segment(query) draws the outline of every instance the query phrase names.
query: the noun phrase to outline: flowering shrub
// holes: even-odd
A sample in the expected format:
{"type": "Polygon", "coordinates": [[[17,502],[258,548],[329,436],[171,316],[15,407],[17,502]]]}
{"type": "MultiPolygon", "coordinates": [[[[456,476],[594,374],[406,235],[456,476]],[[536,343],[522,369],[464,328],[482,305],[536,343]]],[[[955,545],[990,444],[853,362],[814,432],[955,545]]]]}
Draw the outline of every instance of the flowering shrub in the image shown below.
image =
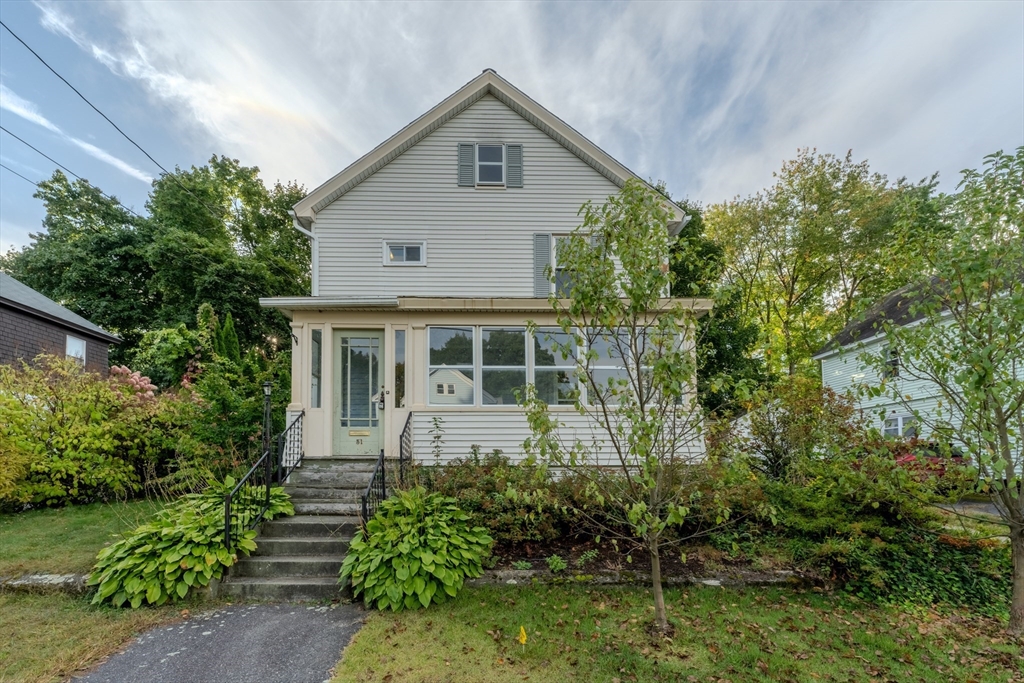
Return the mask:
{"type": "Polygon", "coordinates": [[[0,505],[7,508],[87,502],[129,495],[140,489],[144,473],[157,467],[172,454],[177,433],[185,422],[178,396],[157,394],[148,378],[119,365],[107,378],[86,371],[74,360],[41,354],[32,365],[23,363],[21,367],[0,366],[0,505]]]}

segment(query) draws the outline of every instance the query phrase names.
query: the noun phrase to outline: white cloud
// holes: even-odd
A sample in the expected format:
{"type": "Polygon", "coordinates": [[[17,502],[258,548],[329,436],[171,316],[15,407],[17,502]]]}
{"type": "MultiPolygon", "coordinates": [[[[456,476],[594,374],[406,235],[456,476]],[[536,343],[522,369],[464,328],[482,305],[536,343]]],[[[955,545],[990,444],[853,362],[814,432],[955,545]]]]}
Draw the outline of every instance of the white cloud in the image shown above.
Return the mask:
{"type": "Polygon", "coordinates": [[[771,181],[771,172],[804,145],[870,160],[875,171],[916,179],[939,169],[951,188],[959,168],[979,165],[985,153],[1024,144],[1024,6],[1018,3],[671,4],[513,3],[174,3],[132,2],[107,5],[110,29],[88,35],[74,21],[89,16],[77,5],[40,5],[43,26],[67,38],[114,73],[140,84],[156,104],[172,109],[191,142],[260,166],[268,178],[298,179],[311,188],[337,172],[489,66],[643,176],[666,180],[674,193],[710,202],[755,192],[771,181]]]}
{"type": "Polygon", "coordinates": [[[33,103],[21,97],[0,82],[0,107],[30,122],[49,130],[93,157],[118,169],[128,175],[149,184],[153,181],[153,177],[110,154],[104,150],[92,144],[68,134],[40,113],[33,103]]]}

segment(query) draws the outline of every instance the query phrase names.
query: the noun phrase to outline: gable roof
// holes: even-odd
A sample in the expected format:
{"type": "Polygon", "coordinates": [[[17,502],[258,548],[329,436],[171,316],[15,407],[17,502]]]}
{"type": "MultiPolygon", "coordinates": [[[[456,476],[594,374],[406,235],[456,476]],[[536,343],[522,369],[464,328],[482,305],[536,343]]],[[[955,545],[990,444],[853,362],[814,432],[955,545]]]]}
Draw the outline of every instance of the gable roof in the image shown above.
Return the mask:
{"type": "Polygon", "coordinates": [[[909,324],[923,318],[925,313],[917,304],[923,303],[934,292],[940,278],[932,277],[928,281],[909,284],[888,294],[861,315],[856,317],[824,346],[813,355],[815,359],[839,350],[843,347],[870,339],[883,333],[883,326],[886,322],[901,326],[909,324]]]}
{"type": "MultiPolygon", "coordinates": [[[[485,69],[480,75],[310,193],[293,206],[293,210],[299,223],[306,228],[310,227],[317,213],[461,112],[489,93],[567,149],[617,186],[622,187],[629,178],[642,179],[581,134],[500,76],[492,69],[485,69]]],[[[677,229],[687,215],[678,205],[665,199],[674,216],[673,224],[677,229]]]]}
{"type": "Polygon", "coordinates": [[[69,310],[5,273],[0,272],[0,302],[28,313],[74,329],[92,336],[108,343],[120,343],[121,339],[69,310]]]}

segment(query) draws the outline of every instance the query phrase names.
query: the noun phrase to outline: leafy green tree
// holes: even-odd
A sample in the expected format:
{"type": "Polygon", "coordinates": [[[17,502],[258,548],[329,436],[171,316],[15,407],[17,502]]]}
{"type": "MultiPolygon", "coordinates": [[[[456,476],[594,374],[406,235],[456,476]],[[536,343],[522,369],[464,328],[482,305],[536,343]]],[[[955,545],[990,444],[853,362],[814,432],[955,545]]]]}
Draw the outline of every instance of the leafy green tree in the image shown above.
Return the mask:
{"type": "Polygon", "coordinates": [[[739,382],[756,386],[767,384],[770,378],[762,358],[754,356],[760,336],[758,324],[744,317],[740,305],[740,292],[734,288],[720,285],[725,265],[725,249],[706,237],[702,206],[685,200],[676,202],[691,218],[681,230],[673,247],[671,294],[676,297],[705,297],[714,299],[714,308],[710,314],[698,319],[697,366],[698,395],[702,406],[709,411],[719,411],[735,404],[733,389],[739,382]]]}
{"type": "Polygon", "coordinates": [[[225,359],[237,364],[241,363],[241,354],[238,336],[236,335],[233,319],[230,311],[226,316],[224,324],[220,329],[218,337],[219,341],[219,349],[225,359]]]}
{"type": "Polygon", "coordinates": [[[879,297],[918,276],[915,262],[909,258],[895,226],[907,202],[931,203],[934,178],[915,185],[901,179],[892,184],[882,175],[871,172],[866,161],[854,162],[851,154],[841,157],[805,149],[793,160],[784,163],[771,187],[753,196],[709,207],[706,216],[709,236],[725,248],[724,281],[736,289],[742,317],[759,325],[768,369],[792,374],[814,372],[810,357],[824,342],[879,297]]]}
{"type": "MultiPolygon", "coordinates": [[[[868,390],[874,395],[886,394],[912,411],[925,429],[967,451],[979,472],[979,491],[989,494],[1010,534],[1014,571],[1009,629],[1016,634],[1024,633],[1024,497],[1021,493],[1024,464],[1024,146],[1009,154],[997,153],[986,157],[983,171],[965,171],[957,193],[942,216],[947,229],[934,231],[930,238],[921,238],[916,221],[910,220],[904,229],[914,231],[913,239],[904,240],[919,268],[931,276],[910,305],[910,314],[920,320],[905,327],[884,322],[883,328],[889,348],[897,353],[901,365],[899,374],[868,390]],[[914,379],[938,394],[939,404],[935,413],[918,411],[911,383],[914,379]]],[[[888,356],[865,352],[860,356],[884,377],[888,356]]]]}
{"type": "MultiPolygon", "coordinates": [[[[668,260],[674,240],[666,229],[669,216],[663,197],[637,181],[628,181],[620,194],[609,198],[602,207],[588,203],[582,208],[583,222],[564,243],[559,257],[573,273],[573,285],[569,301],[550,298],[560,327],[571,339],[561,347],[562,354],[576,359],[575,377],[582,388],[573,395],[577,413],[590,416],[597,432],[590,441],[570,436],[575,431],[560,428],[560,421],[531,385],[524,396],[525,413],[533,434],[524,445],[529,454],[579,476],[613,522],[605,527],[610,534],[626,528],[650,555],[656,628],[663,633],[669,630],[662,589],[661,558],[664,547],[680,541],[675,531],[690,514],[691,499],[708,470],[699,465],[703,457],[702,412],[696,397],[696,362],[693,346],[697,312],[678,301],[664,302],[671,280],[668,260]],[[621,368],[611,372],[595,367],[617,362],[621,368]]],[[[692,257],[684,249],[675,258],[692,257]]]]}

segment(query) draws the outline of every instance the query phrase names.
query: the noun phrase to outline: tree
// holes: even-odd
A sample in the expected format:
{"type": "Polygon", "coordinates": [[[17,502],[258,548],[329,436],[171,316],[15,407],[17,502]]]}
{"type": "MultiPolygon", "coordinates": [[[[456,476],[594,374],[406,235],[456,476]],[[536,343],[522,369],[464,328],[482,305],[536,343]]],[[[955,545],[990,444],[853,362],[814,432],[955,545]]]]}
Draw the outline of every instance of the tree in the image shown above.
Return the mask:
{"type": "Polygon", "coordinates": [[[238,336],[235,330],[234,322],[230,311],[226,316],[224,324],[219,330],[218,343],[219,348],[225,359],[237,365],[241,362],[241,354],[238,336]]]}
{"type": "Polygon", "coordinates": [[[805,149],[799,151],[796,159],[784,163],[773,186],[756,195],[709,207],[706,216],[709,236],[725,249],[724,281],[736,288],[738,305],[745,320],[758,322],[769,369],[793,374],[813,371],[810,356],[829,338],[878,297],[912,280],[914,264],[896,238],[897,209],[911,200],[929,203],[935,178],[913,185],[902,179],[890,184],[884,175],[871,173],[866,161],[854,163],[849,152],[844,158],[805,149]]]}
{"type": "Polygon", "coordinates": [[[760,387],[771,381],[763,360],[753,355],[761,334],[757,323],[742,316],[739,289],[721,283],[725,262],[725,250],[706,236],[702,208],[699,204],[684,200],[675,202],[685,210],[690,219],[680,231],[673,246],[671,295],[677,297],[706,297],[714,300],[714,308],[710,314],[700,318],[697,323],[697,376],[699,401],[706,411],[719,411],[734,403],[733,389],[739,382],[760,387]]]}
{"type": "MultiPolygon", "coordinates": [[[[916,216],[908,216],[906,229],[915,231],[914,239],[904,239],[920,269],[932,276],[918,286],[909,311],[918,321],[904,326],[882,323],[889,349],[895,351],[901,364],[898,377],[891,377],[868,391],[876,396],[884,393],[906,406],[935,437],[966,450],[979,470],[979,490],[990,495],[1009,531],[1014,567],[1009,629],[1013,634],[1024,634],[1024,496],[1020,495],[1024,465],[1024,146],[1011,155],[997,153],[986,157],[983,171],[965,171],[957,192],[941,217],[946,226],[923,240],[917,229],[916,216]],[[918,410],[907,381],[920,380],[938,392],[939,407],[935,413],[918,410]]],[[[861,353],[861,359],[875,367],[882,378],[890,354],[861,353]]]]}
{"type": "MultiPolygon", "coordinates": [[[[698,466],[702,458],[701,411],[696,397],[695,320],[698,312],[682,301],[663,299],[671,281],[669,258],[674,240],[666,229],[669,215],[664,198],[634,179],[601,207],[588,203],[582,208],[583,222],[561,246],[560,260],[573,275],[570,300],[550,299],[565,339],[557,345],[564,358],[575,358],[575,377],[580,388],[573,392],[574,408],[597,425],[592,439],[572,438],[531,385],[522,399],[532,435],[525,445],[527,453],[579,476],[614,522],[605,527],[613,534],[624,528],[641,543],[650,557],[656,626],[663,633],[669,629],[663,596],[660,559],[664,548],[680,540],[672,534],[690,513],[691,501],[707,469],[698,466]],[[597,366],[618,365],[616,370],[601,369],[597,366]]],[[[686,258],[691,254],[677,251],[674,258],[686,258]]]]}

